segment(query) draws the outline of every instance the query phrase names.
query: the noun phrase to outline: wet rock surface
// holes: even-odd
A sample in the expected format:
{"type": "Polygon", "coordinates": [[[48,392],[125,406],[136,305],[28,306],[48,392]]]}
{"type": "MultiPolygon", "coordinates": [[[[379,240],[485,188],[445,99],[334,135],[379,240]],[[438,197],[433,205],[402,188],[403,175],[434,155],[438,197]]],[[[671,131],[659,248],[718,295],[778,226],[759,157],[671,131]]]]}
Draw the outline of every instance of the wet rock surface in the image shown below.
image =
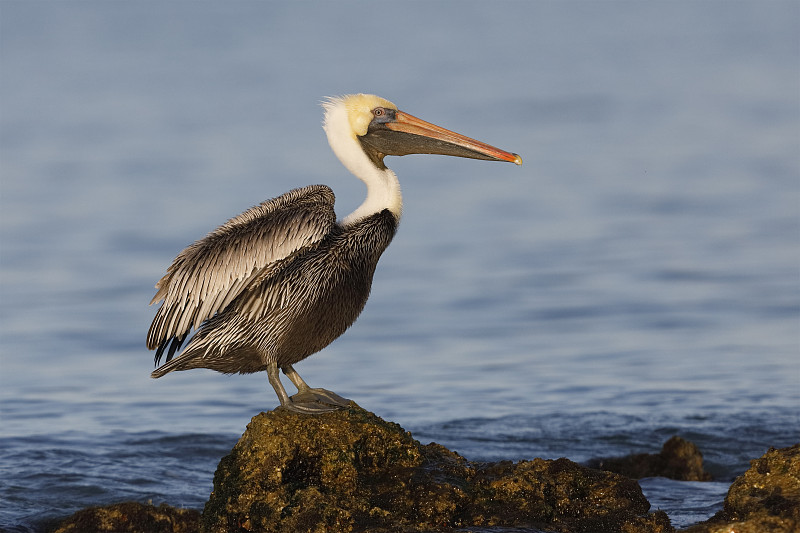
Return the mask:
{"type": "Polygon", "coordinates": [[[734,531],[738,533],[800,533],[800,443],[791,447],[779,449],[772,448],[760,458],[751,461],[751,467],[732,484],[726,497],[723,510],[706,522],[688,528],[684,533],[718,533],[734,531]]]}
{"type": "Polygon", "coordinates": [[[565,459],[491,463],[473,463],[437,444],[421,445],[406,430],[354,405],[349,409],[311,417],[290,413],[281,409],[255,416],[239,442],[217,467],[213,492],[203,511],[202,526],[207,532],[386,531],[447,531],[468,527],[538,527],[552,531],[657,532],[672,531],[668,517],[661,512],[647,514],[650,506],[635,481],[612,473],[589,469],[565,459]]]}
{"type": "Polygon", "coordinates": [[[673,436],[664,444],[659,454],[635,454],[623,457],[594,459],[588,462],[589,467],[617,473],[635,479],[639,479],[647,477],[663,477],[683,481],[711,481],[711,475],[704,470],[702,454],[695,444],[678,436],[673,436]]]}

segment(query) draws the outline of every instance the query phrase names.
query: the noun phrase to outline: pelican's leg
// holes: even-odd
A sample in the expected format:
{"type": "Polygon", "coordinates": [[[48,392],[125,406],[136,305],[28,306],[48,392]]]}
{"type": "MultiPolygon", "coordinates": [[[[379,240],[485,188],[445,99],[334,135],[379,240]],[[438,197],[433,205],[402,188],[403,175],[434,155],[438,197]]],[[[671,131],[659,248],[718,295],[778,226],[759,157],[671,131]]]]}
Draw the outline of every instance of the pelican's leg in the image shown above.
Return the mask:
{"type": "Polygon", "coordinates": [[[336,408],[348,407],[351,401],[331,391],[321,388],[311,388],[301,377],[293,367],[292,365],[285,365],[281,367],[285,375],[286,375],[298,389],[298,393],[292,396],[291,399],[296,402],[307,403],[316,401],[329,406],[336,406],[336,408]]]}
{"type": "Polygon", "coordinates": [[[279,369],[277,363],[269,363],[267,367],[268,380],[274,389],[278,397],[282,407],[291,411],[306,414],[316,414],[333,411],[340,408],[321,403],[313,398],[298,398],[296,401],[289,397],[279,377],[279,369]]]}

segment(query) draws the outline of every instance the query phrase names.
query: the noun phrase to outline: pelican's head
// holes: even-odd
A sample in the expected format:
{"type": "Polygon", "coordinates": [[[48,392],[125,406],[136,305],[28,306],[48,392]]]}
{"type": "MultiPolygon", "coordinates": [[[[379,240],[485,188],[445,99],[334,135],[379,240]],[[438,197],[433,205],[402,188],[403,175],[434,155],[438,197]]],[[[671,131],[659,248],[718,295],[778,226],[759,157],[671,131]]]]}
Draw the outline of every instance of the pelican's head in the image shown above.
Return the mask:
{"type": "Polygon", "coordinates": [[[438,154],[480,159],[511,162],[522,165],[522,159],[516,155],[423,121],[399,110],[389,101],[374,95],[358,94],[329,99],[323,103],[325,110],[324,128],[331,148],[347,169],[367,185],[367,197],[358,209],[343,219],[343,224],[352,223],[387,208],[399,222],[402,209],[402,196],[396,175],[384,165],[383,160],[386,155],[429,154],[438,154]]]}
{"type": "Polygon", "coordinates": [[[362,150],[378,168],[384,168],[383,159],[386,155],[437,154],[479,159],[513,162],[518,165],[523,164],[520,156],[445,129],[417,118],[398,109],[392,102],[375,95],[357,94],[336,98],[331,98],[323,104],[326,110],[325,129],[331,145],[341,160],[345,162],[337,149],[337,140],[331,137],[343,136],[358,140],[362,150]]]}

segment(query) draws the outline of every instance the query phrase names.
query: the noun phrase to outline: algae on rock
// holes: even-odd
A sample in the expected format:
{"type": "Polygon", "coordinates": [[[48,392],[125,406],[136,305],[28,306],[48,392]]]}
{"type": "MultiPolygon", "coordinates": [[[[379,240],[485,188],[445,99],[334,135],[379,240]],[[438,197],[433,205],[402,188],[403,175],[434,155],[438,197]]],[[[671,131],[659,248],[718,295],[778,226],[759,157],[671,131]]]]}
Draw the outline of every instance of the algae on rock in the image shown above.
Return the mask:
{"type": "Polygon", "coordinates": [[[199,529],[200,514],[197,510],[179,509],[163,504],[156,506],[134,502],[123,502],[102,507],[92,507],[81,510],[61,522],[52,533],[99,533],[103,532],[114,533],[143,533],[196,533],[199,529]]]}
{"type": "Polygon", "coordinates": [[[402,428],[352,404],[349,409],[313,416],[296,415],[280,408],[255,416],[230,454],[221,460],[214,478],[214,490],[203,511],[202,524],[207,532],[263,532],[442,531],[471,526],[539,526],[558,531],[659,532],[673,531],[664,512],[648,514],[649,505],[636,482],[615,474],[590,469],[564,459],[475,464],[437,444],[422,445],[402,428]]]}

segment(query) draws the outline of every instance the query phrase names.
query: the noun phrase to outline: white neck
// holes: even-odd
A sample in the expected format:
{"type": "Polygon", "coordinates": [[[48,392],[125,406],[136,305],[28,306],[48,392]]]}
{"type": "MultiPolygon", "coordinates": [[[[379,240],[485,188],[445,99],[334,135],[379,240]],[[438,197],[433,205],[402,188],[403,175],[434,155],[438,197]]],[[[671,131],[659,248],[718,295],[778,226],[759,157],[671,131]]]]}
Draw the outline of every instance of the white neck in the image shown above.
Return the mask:
{"type": "Polygon", "coordinates": [[[333,151],[344,166],[367,185],[367,196],[363,203],[340,222],[344,225],[349,225],[387,208],[399,222],[402,211],[402,196],[399,182],[394,172],[388,169],[379,169],[366,154],[351,127],[346,108],[340,100],[332,100],[324,104],[326,112],[323,127],[327,135],[328,141],[333,151]]]}

